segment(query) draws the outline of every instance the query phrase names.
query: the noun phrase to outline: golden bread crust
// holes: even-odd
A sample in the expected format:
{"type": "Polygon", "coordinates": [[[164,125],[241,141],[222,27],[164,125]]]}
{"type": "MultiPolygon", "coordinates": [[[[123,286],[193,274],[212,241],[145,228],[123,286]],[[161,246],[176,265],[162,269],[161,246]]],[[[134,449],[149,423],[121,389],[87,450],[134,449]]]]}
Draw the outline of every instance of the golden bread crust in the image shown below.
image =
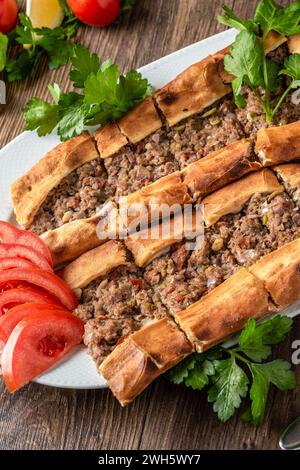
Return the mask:
{"type": "Polygon", "coordinates": [[[118,126],[115,122],[107,124],[96,131],[94,135],[94,138],[96,142],[98,150],[100,154],[101,158],[105,159],[110,157],[118,152],[122,148],[128,144],[128,141],[124,135],[123,135],[118,126]]]}
{"type": "Polygon", "coordinates": [[[102,245],[95,248],[83,254],[78,258],[67,266],[61,271],[60,275],[71,288],[72,289],[82,288],[89,284],[92,281],[98,278],[102,278],[114,269],[120,266],[127,264],[127,254],[126,249],[122,243],[114,240],[110,240],[102,245]]]}
{"type": "Polygon", "coordinates": [[[155,132],[162,127],[162,123],[153,101],[153,97],[148,97],[142,102],[118,121],[118,125],[121,131],[127,138],[130,142],[134,144],[142,140],[149,135],[155,132]]]}
{"type": "Polygon", "coordinates": [[[241,179],[228,185],[205,197],[202,201],[204,213],[204,219],[206,226],[210,226],[217,222],[222,217],[228,214],[240,212],[243,207],[252,196],[256,193],[267,194],[278,193],[284,190],[283,186],[279,183],[274,173],[268,169],[264,169],[245,176],[241,179]]]}
{"type": "Polygon", "coordinates": [[[92,139],[86,131],[84,133],[65,142],[60,144],[49,152],[41,159],[23,176],[14,182],[11,186],[11,197],[17,220],[20,225],[25,228],[29,227],[33,221],[36,214],[51,190],[61,182],[71,172],[85,163],[98,158],[98,154],[92,139]]]}

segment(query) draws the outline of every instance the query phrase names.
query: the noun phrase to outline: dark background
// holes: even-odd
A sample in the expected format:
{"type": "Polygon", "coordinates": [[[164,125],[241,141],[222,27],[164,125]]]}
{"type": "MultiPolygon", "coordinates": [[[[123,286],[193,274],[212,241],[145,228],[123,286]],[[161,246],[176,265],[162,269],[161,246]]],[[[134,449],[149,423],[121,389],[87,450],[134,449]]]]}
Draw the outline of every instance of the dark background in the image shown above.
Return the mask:
{"type": "MultiPolygon", "coordinates": [[[[219,422],[206,400],[205,394],[170,384],[166,379],[160,378],[129,407],[122,409],[108,390],[83,391],[55,389],[32,384],[11,397],[0,380],[0,449],[277,449],[280,431],[300,413],[299,389],[285,394],[272,390],[269,398],[266,421],[262,427],[256,428],[241,423],[237,416],[224,425],[219,422]]],[[[141,66],[192,43],[225,29],[214,18],[221,12],[222,0],[140,0],[139,5],[119,23],[104,30],[81,27],[77,39],[97,52],[101,59],[110,58],[124,69],[141,66]]],[[[24,129],[20,110],[28,99],[34,96],[47,97],[46,85],[54,81],[66,88],[68,81],[66,67],[50,73],[43,63],[32,79],[8,87],[8,105],[0,110],[0,149],[24,129]]],[[[238,15],[250,16],[255,8],[256,0],[226,0],[228,6],[233,7],[238,15]]],[[[292,340],[299,338],[300,318],[286,342],[275,351],[275,356],[290,360],[292,340]]],[[[300,382],[300,367],[297,366],[297,375],[300,382]]],[[[291,3],[283,0],[284,5],[291,3]]]]}

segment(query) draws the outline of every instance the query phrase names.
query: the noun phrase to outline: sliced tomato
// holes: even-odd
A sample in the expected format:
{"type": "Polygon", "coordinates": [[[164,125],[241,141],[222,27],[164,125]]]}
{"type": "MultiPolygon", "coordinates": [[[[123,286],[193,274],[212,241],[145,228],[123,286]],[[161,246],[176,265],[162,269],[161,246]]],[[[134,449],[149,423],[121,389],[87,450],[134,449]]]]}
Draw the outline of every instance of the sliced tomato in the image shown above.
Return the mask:
{"type": "Polygon", "coordinates": [[[60,278],[53,273],[42,270],[34,267],[35,268],[16,268],[0,272],[0,292],[2,287],[12,282],[28,283],[30,287],[37,286],[45,290],[59,299],[60,302],[69,310],[73,310],[78,306],[78,302],[74,294],[67,284],[60,278]]]}
{"type": "Polygon", "coordinates": [[[33,267],[34,265],[32,262],[26,259],[17,257],[3,257],[5,258],[0,258],[0,270],[4,270],[18,267],[22,268],[29,267],[33,267]]]}
{"type": "Polygon", "coordinates": [[[3,350],[2,357],[2,372],[8,390],[12,393],[19,389],[26,384],[51,367],[73,348],[73,347],[81,342],[84,330],[83,324],[81,320],[70,313],[59,310],[49,312],[35,313],[25,318],[16,325],[11,334],[3,350]]]}
{"type": "Polygon", "coordinates": [[[52,271],[53,269],[49,263],[44,257],[31,247],[17,244],[12,244],[0,243],[0,259],[6,257],[18,257],[29,260],[35,265],[40,268],[46,271],[52,271]]]}
{"type": "Polygon", "coordinates": [[[40,313],[52,311],[59,311],[57,310],[66,311],[63,308],[56,305],[52,305],[44,303],[26,303],[28,304],[18,305],[13,308],[5,315],[0,318],[0,350],[2,350],[14,328],[20,321],[29,316],[35,313],[40,313]]]}
{"type": "Polygon", "coordinates": [[[53,266],[52,257],[49,249],[40,237],[33,233],[29,231],[19,229],[11,224],[4,221],[0,221],[0,240],[2,243],[15,244],[13,243],[31,247],[47,259],[50,265],[53,266]]]}
{"type": "Polygon", "coordinates": [[[40,290],[28,287],[22,287],[18,288],[12,288],[0,293],[0,317],[12,308],[18,305],[29,303],[41,303],[57,305],[62,307],[62,305],[57,298],[50,294],[45,291],[40,290]]]}

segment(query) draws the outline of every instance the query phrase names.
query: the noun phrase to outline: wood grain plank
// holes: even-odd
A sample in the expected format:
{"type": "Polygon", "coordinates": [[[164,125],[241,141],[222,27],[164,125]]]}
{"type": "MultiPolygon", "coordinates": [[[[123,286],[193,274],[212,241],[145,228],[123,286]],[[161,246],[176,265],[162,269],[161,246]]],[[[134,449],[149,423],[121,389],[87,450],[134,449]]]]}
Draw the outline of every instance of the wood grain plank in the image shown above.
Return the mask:
{"type": "MultiPolygon", "coordinates": [[[[6,391],[2,382],[0,386],[0,449],[175,449],[277,449],[280,429],[300,413],[298,390],[283,395],[272,390],[268,406],[267,418],[263,426],[257,429],[240,423],[237,417],[224,424],[220,424],[207,401],[204,394],[173,385],[162,378],[155,383],[130,406],[122,410],[108,390],[82,391],[57,389],[32,384],[12,396],[6,391]]],[[[174,0],[167,2],[163,0],[140,0],[138,6],[118,24],[105,29],[80,28],[77,38],[98,54],[102,60],[108,57],[119,64],[122,70],[140,66],[224,29],[214,18],[221,13],[222,0],[174,0]]],[[[32,96],[47,97],[47,83],[58,82],[66,91],[68,87],[68,66],[52,72],[48,70],[44,60],[36,72],[34,77],[18,84],[8,85],[8,104],[0,109],[0,148],[22,131],[23,122],[20,110],[32,96]]],[[[252,0],[231,0],[226,2],[230,7],[234,6],[236,13],[250,17],[257,3],[252,0]]],[[[297,319],[294,329],[286,343],[276,350],[275,356],[290,359],[292,341],[300,330],[300,319],[297,319]]],[[[284,5],[290,4],[287,0],[280,3],[284,5]]],[[[300,371],[298,366],[297,375],[300,381],[300,371]]]]}

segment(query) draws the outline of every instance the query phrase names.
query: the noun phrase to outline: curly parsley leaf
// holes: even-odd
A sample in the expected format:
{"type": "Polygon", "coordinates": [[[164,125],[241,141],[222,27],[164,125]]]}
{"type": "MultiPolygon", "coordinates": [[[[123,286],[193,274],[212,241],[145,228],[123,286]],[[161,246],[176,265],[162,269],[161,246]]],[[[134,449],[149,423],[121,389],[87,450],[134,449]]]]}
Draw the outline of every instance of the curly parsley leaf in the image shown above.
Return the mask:
{"type": "Polygon", "coordinates": [[[255,88],[263,84],[262,68],[264,57],[264,52],[262,44],[258,40],[256,36],[252,32],[246,31],[241,31],[237,36],[235,41],[230,50],[230,55],[225,55],[224,62],[226,71],[232,74],[241,81],[240,83],[246,82],[247,83],[255,88]]]}
{"type": "Polygon", "coordinates": [[[77,45],[74,47],[73,56],[71,57],[71,61],[73,68],[69,74],[70,80],[74,82],[73,85],[77,88],[83,88],[85,82],[89,75],[93,73],[96,74],[100,67],[100,62],[98,56],[94,53],[90,53],[88,49],[81,45],[77,45]]]}
{"type": "Polygon", "coordinates": [[[187,386],[200,390],[209,383],[209,377],[214,374],[215,369],[214,366],[214,361],[220,357],[222,353],[219,348],[215,348],[204,353],[200,354],[195,353],[187,357],[167,373],[169,380],[176,384],[184,383],[187,386]]]}
{"type": "Polygon", "coordinates": [[[239,350],[251,359],[257,362],[260,362],[268,357],[272,353],[271,345],[281,342],[292,326],[292,321],[289,317],[277,316],[261,324],[257,325],[254,319],[249,319],[239,338],[239,350]]]}
{"type": "Polygon", "coordinates": [[[56,126],[59,120],[58,110],[59,108],[57,104],[50,104],[45,101],[38,98],[33,98],[27,103],[26,107],[22,110],[24,117],[26,125],[26,129],[31,130],[36,130],[39,136],[45,135],[51,132],[56,126]]]}
{"type": "Polygon", "coordinates": [[[128,11],[132,9],[137,2],[139,0],[122,0],[121,7],[121,14],[124,14],[128,11]]]}
{"type": "Polygon", "coordinates": [[[8,41],[8,37],[0,32],[0,72],[3,71],[4,68],[6,64],[7,56],[8,41]]]}
{"type": "Polygon", "coordinates": [[[84,100],[83,96],[76,93],[65,93],[61,94],[58,104],[59,108],[59,116],[58,133],[63,141],[65,141],[73,137],[82,133],[84,129],[85,123],[85,116],[88,110],[86,105],[84,104],[84,100]]]}
{"type": "Polygon", "coordinates": [[[19,16],[20,23],[10,35],[11,41],[22,46],[26,45],[27,49],[18,50],[15,56],[7,60],[7,64],[5,70],[7,75],[8,81],[18,81],[28,76],[32,76],[39,61],[42,54],[46,53],[48,57],[48,65],[50,69],[54,69],[66,64],[72,55],[74,45],[70,42],[70,38],[76,33],[79,24],[77,20],[73,15],[66,18],[61,26],[53,29],[49,28],[33,28],[30,18],[25,13],[21,12],[19,16]]]}
{"type": "MultiPolygon", "coordinates": [[[[74,68],[70,73],[70,77],[74,82],[74,86],[84,88],[82,93],[71,92],[67,93],[62,93],[57,85],[50,86],[49,90],[57,107],[58,118],[57,123],[57,132],[63,141],[81,133],[86,125],[98,125],[119,118],[146,97],[151,94],[152,90],[147,80],[142,78],[141,74],[134,70],[122,75],[116,65],[107,60],[100,65],[98,57],[90,52],[82,46],[76,46],[72,61],[74,68]]],[[[53,130],[53,126],[43,121],[47,119],[47,113],[38,113],[40,123],[35,117],[35,106],[41,107],[42,100],[36,99],[29,102],[23,111],[27,130],[39,128],[39,135],[45,135],[53,130]]],[[[48,111],[47,102],[44,102],[44,106],[48,111]]]]}
{"type": "Polygon", "coordinates": [[[295,53],[286,58],[284,62],[284,69],[280,71],[280,74],[284,74],[292,78],[293,80],[293,87],[300,86],[300,54],[295,53]]]}
{"type": "Polygon", "coordinates": [[[288,362],[281,360],[277,360],[263,364],[250,364],[249,368],[251,372],[253,382],[250,391],[251,407],[243,416],[243,420],[251,423],[255,425],[260,425],[263,421],[269,390],[271,384],[275,385],[281,391],[291,390],[295,388],[296,384],[294,373],[290,370],[291,366],[288,362]]]}
{"type": "Polygon", "coordinates": [[[269,32],[273,30],[283,35],[289,36],[300,32],[300,28],[299,24],[300,20],[300,2],[295,2],[285,8],[282,7],[272,0],[261,0],[256,9],[254,18],[255,22],[259,23],[263,30],[263,37],[266,37],[269,32]]]}
{"type": "Polygon", "coordinates": [[[24,50],[18,54],[16,58],[8,59],[5,69],[6,75],[9,82],[12,82],[21,80],[28,76],[31,77],[33,74],[36,67],[41,56],[41,51],[38,52],[31,49],[27,50],[24,50]]]}
{"type": "Polygon", "coordinates": [[[258,33],[258,24],[253,20],[242,19],[238,18],[230,8],[223,4],[223,8],[225,15],[218,16],[217,18],[219,22],[225,25],[235,28],[239,30],[245,30],[251,32],[258,33]]]}
{"type": "Polygon", "coordinates": [[[220,361],[215,361],[216,374],[212,377],[213,385],[208,392],[208,401],[214,403],[213,407],[214,411],[218,414],[218,418],[223,422],[227,421],[234,413],[236,408],[240,408],[241,400],[247,395],[249,380],[242,368],[236,363],[235,357],[232,356],[228,359],[220,361]]]}
{"type": "Polygon", "coordinates": [[[277,360],[266,363],[260,362],[271,354],[271,345],[281,342],[292,326],[292,319],[278,315],[258,325],[255,320],[250,319],[241,334],[238,346],[228,350],[218,347],[200,354],[195,353],[185,359],[167,373],[169,379],[176,384],[183,384],[196,390],[201,390],[208,385],[208,401],[214,403],[213,408],[221,421],[227,421],[235,412],[239,408],[243,398],[247,396],[249,386],[250,384],[250,393],[251,407],[243,414],[242,419],[257,425],[261,424],[264,418],[269,389],[272,384],[282,391],[289,390],[295,388],[295,375],[291,370],[291,366],[287,361],[277,360]],[[251,382],[245,371],[241,368],[240,364],[247,368],[251,376],[251,382]]]}

